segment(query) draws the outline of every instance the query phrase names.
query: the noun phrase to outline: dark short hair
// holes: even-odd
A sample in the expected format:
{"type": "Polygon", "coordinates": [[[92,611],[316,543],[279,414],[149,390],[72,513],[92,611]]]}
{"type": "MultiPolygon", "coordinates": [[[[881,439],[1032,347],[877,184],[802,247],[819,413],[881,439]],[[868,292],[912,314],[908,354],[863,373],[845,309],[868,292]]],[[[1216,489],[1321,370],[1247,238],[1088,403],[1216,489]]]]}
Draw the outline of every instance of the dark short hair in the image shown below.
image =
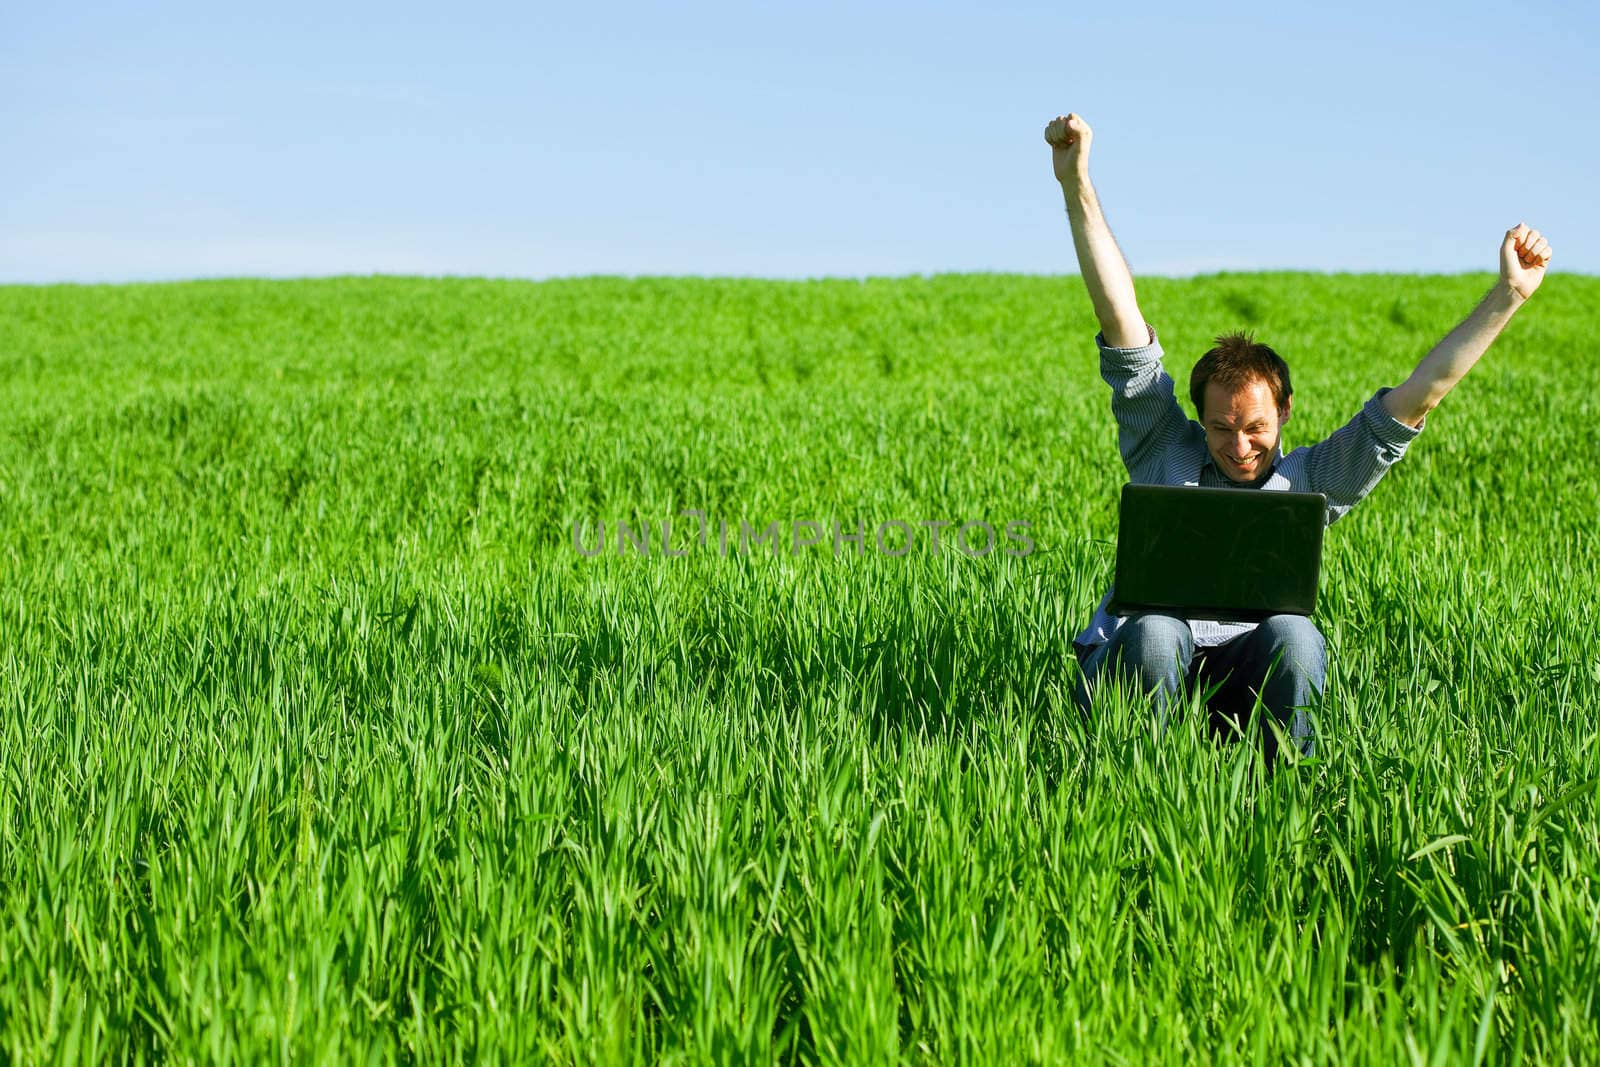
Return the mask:
{"type": "Polygon", "coordinates": [[[1218,337],[1214,348],[1207,352],[1195,365],[1191,374],[1190,395],[1198,416],[1204,418],[1203,406],[1205,387],[1213,381],[1228,390],[1236,390],[1257,379],[1265,381],[1271,390],[1276,407],[1281,411],[1292,394],[1288,365],[1272,348],[1254,341],[1251,333],[1237,332],[1218,337]]]}

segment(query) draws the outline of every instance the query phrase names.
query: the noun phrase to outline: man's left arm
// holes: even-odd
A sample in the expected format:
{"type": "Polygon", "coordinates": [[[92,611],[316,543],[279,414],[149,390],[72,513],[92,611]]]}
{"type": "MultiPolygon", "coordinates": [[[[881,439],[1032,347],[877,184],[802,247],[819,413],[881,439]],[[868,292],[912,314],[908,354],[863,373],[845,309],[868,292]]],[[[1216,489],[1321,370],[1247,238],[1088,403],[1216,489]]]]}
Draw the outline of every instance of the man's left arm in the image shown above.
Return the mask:
{"type": "Polygon", "coordinates": [[[1550,245],[1539,232],[1521,224],[1506,233],[1500,251],[1500,277],[1472,313],[1429,352],[1403,384],[1383,394],[1382,402],[1390,416],[1415,428],[1482,356],[1516,312],[1541,284],[1551,257],[1550,245]]]}

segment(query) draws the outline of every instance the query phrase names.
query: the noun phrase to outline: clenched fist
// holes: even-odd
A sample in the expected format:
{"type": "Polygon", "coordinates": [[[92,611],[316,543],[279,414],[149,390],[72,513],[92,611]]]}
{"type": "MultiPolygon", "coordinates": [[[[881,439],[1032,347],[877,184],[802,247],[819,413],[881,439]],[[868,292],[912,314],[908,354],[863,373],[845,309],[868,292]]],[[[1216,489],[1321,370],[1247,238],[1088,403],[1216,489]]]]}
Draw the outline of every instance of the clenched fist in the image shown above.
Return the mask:
{"type": "Polygon", "coordinates": [[[1500,253],[1500,276],[1523,300],[1530,296],[1541,284],[1552,253],[1549,244],[1539,232],[1520,223],[1505,234],[1500,253]]]}
{"type": "Polygon", "coordinates": [[[1055,176],[1063,185],[1076,183],[1086,176],[1092,132],[1086,121],[1076,114],[1070,113],[1051,120],[1045,130],[1045,139],[1052,147],[1052,159],[1055,176]]]}

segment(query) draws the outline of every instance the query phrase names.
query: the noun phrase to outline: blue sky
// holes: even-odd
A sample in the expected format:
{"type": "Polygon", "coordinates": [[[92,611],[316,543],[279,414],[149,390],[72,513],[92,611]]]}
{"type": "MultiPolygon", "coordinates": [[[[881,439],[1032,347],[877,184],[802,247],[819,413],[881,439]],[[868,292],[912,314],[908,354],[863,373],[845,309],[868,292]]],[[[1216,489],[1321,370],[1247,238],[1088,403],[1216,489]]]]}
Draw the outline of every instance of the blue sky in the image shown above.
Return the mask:
{"type": "Polygon", "coordinates": [[[1550,236],[1557,269],[1600,273],[1600,69],[1594,5],[1385,4],[1329,5],[942,4],[296,5],[7,5],[0,17],[0,282],[385,273],[545,277],[596,273],[845,276],[962,271],[1072,272],[1076,265],[1041,129],[1053,115],[1075,109],[1095,125],[1094,173],[1108,216],[1136,272],[1154,275],[1269,268],[1418,271],[1492,270],[1503,229],[1524,219],[1550,236]]]}

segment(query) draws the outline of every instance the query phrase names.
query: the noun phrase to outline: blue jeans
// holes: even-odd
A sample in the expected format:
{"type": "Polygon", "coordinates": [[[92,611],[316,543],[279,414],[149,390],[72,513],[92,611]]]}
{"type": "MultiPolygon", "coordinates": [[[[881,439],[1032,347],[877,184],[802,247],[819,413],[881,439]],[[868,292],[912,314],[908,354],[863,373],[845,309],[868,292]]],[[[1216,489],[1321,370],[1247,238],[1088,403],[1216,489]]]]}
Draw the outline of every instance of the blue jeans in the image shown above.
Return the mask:
{"type": "MultiPolygon", "coordinates": [[[[1196,650],[1188,621],[1161,614],[1141,614],[1128,619],[1107,642],[1098,646],[1084,660],[1073,698],[1087,714],[1093,689],[1110,664],[1127,682],[1154,697],[1158,732],[1165,729],[1172,703],[1183,684],[1207,687],[1220,683],[1220,688],[1208,703],[1214,728],[1246,724],[1258,693],[1263,706],[1304,756],[1314,754],[1314,729],[1308,709],[1320,698],[1326,682],[1325,640],[1309,618],[1296,615],[1272,615],[1250,631],[1218,646],[1196,650]]],[[[1277,739],[1266,730],[1265,755],[1270,764],[1277,756],[1277,739]]]]}

